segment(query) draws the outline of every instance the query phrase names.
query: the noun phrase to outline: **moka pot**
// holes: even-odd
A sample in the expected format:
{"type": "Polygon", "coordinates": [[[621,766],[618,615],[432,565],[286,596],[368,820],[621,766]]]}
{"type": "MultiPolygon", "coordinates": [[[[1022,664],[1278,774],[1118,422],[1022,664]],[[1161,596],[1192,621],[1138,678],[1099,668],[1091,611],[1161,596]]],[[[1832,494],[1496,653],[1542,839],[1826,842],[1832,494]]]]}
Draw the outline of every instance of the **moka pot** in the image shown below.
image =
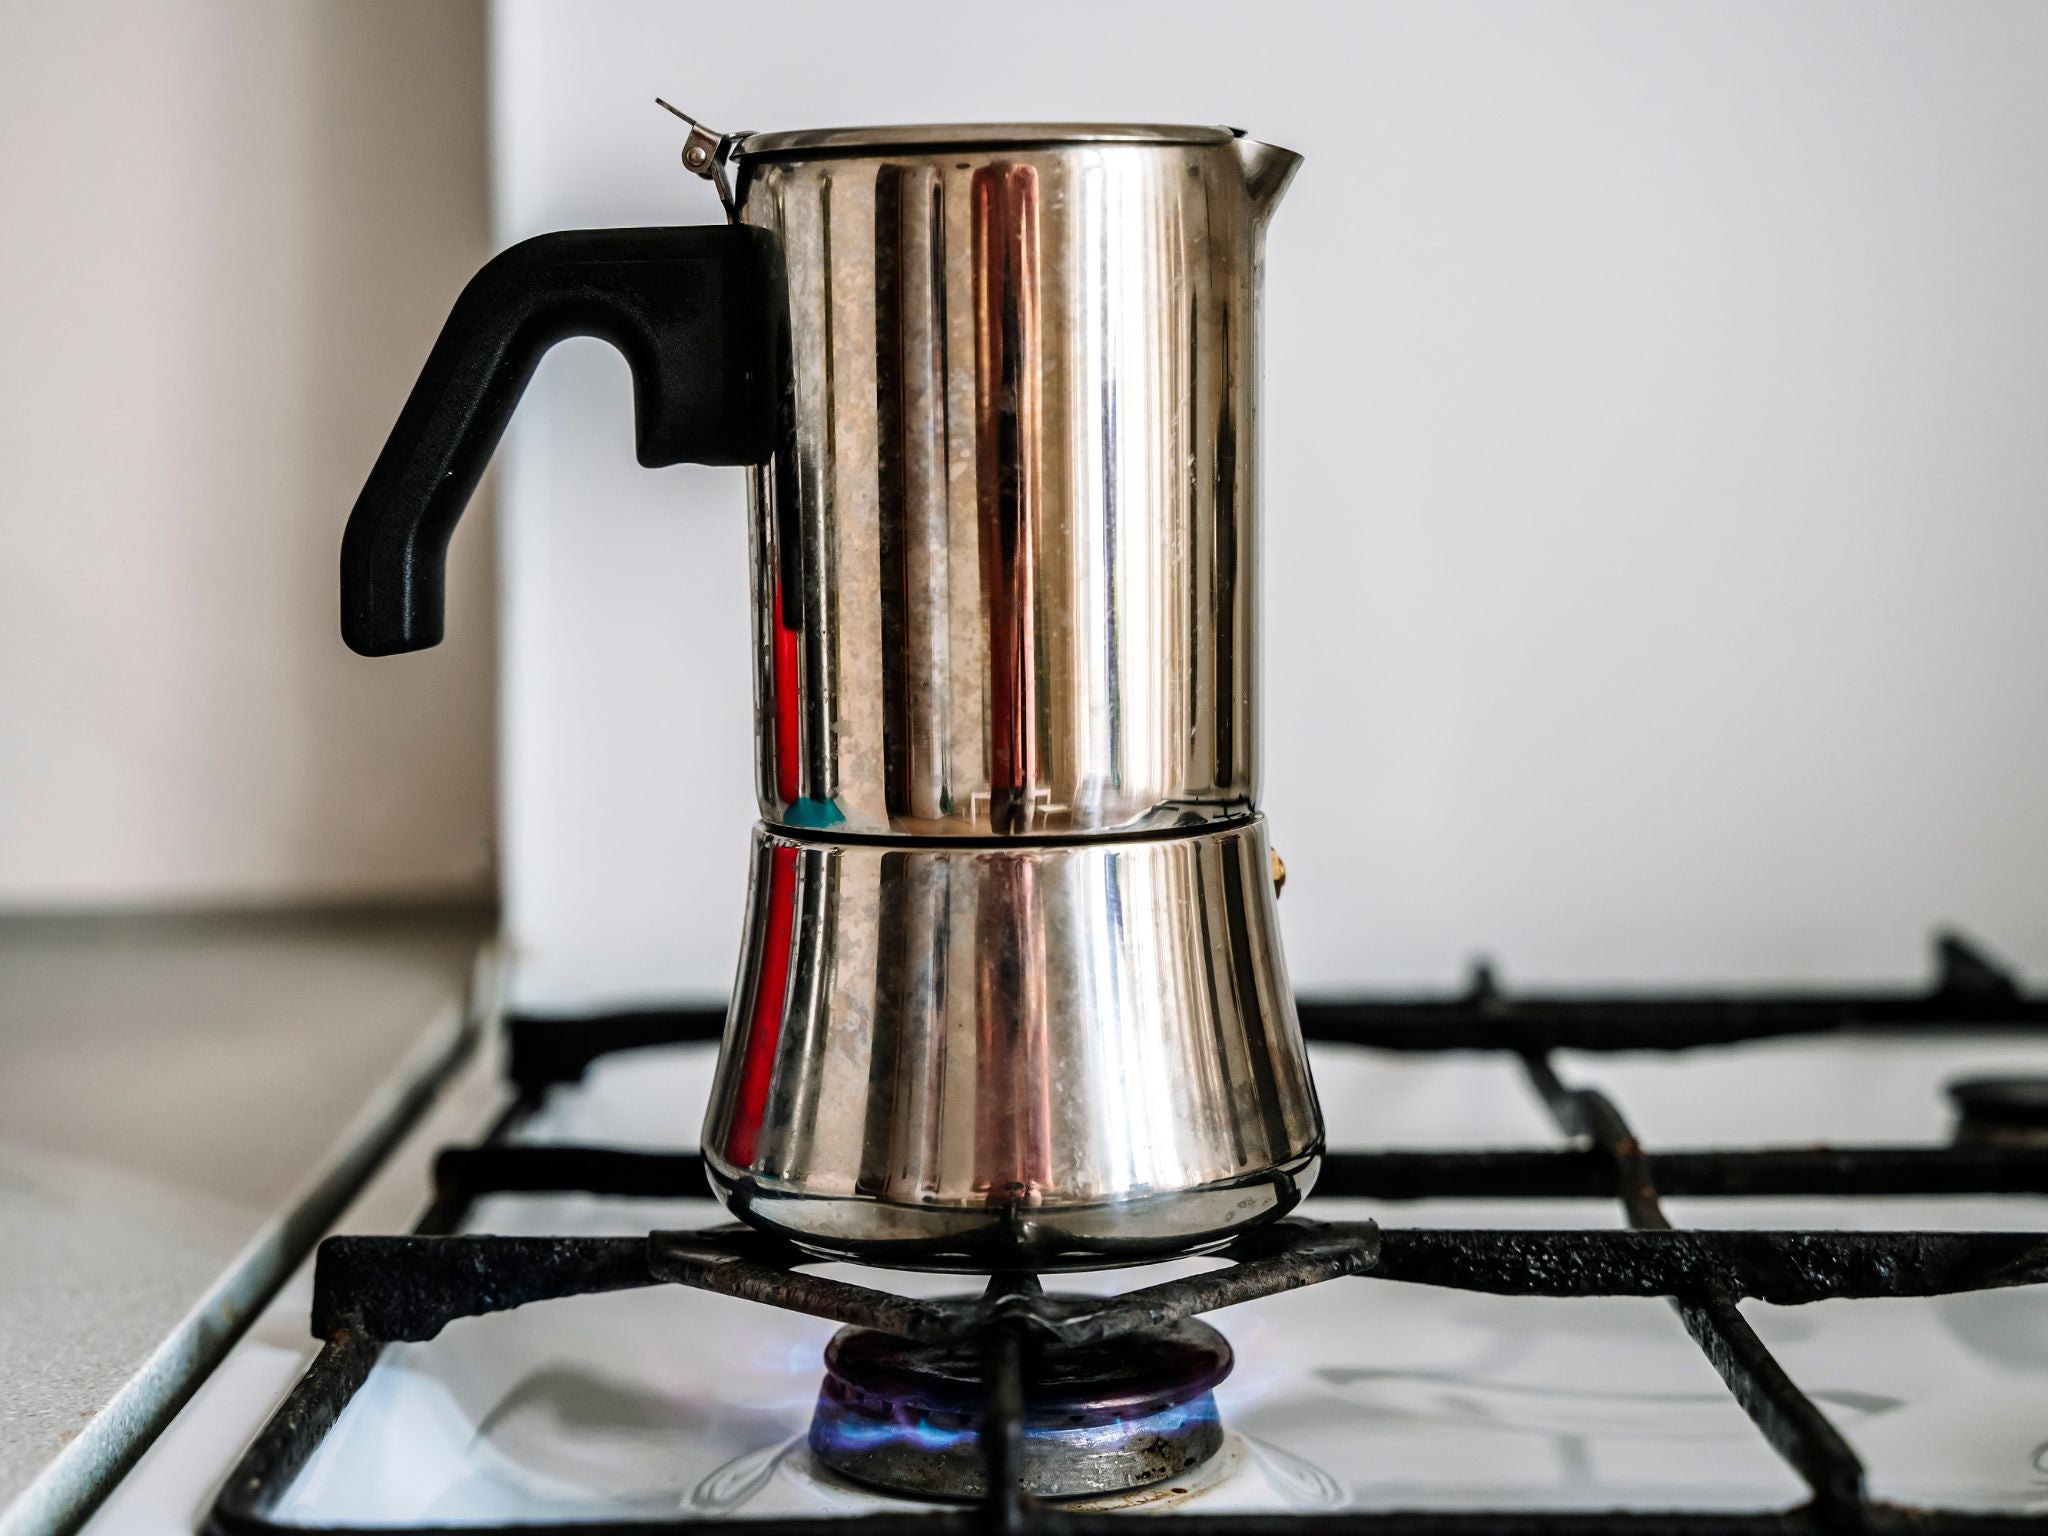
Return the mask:
{"type": "Polygon", "coordinates": [[[1323,1136],[1279,941],[1266,827],[1258,812],[1258,317],[1264,226],[1299,157],[1222,127],[969,125],[718,136],[693,124],[683,163],[718,184],[727,226],[558,232],[517,245],[484,268],[461,297],[351,517],[343,549],[343,633],[365,655],[420,649],[440,639],[443,551],[539,356],[567,334],[611,340],[632,366],[640,462],[746,465],[751,487],[758,807],[744,948],[701,1145],[715,1191],[735,1214],[819,1254],[915,1268],[1040,1269],[1130,1262],[1210,1247],[1294,1207],[1314,1179],[1323,1136]]]}

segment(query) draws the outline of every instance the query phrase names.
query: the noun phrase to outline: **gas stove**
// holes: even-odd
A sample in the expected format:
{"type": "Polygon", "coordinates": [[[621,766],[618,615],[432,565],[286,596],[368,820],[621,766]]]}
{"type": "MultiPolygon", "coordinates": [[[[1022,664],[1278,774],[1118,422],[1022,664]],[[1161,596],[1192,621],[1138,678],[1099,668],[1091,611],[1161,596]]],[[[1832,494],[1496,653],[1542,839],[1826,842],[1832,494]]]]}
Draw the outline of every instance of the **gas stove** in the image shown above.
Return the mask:
{"type": "MultiPolygon", "coordinates": [[[[272,1359],[269,1416],[202,1393],[130,1482],[186,1473],[231,1422],[255,1432],[224,1481],[210,1473],[204,1526],[222,1536],[349,1530],[812,1532],[832,1518],[917,1519],[919,1530],[1092,1530],[1107,1513],[1144,1512],[1223,1532],[2048,1530],[2048,1204],[2048,1008],[1960,939],[1945,938],[1934,985],[1921,991],[1648,997],[1517,996],[1480,971],[1462,995],[1303,1003],[1334,1150],[1306,1206],[1206,1257],[1048,1277],[910,1274],[824,1262],[723,1218],[679,1129],[697,1124],[723,1013],[677,1007],[570,1019],[511,1016],[450,1099],[477,1120],[494,1072],[510,1083],[489,1124],[432,1154],[432,1201],[410,1233],[368,1231],[360,1210],[217,1377],[309,1320],[318,1351],[290,1389],[272,1359]]],[[[446,1103],[382,1179],[384,1212],[452,1128],[446,1103]]],[[[148,1499],[115,1496],[94,1535],[135,1532],[148,1499]]]]}

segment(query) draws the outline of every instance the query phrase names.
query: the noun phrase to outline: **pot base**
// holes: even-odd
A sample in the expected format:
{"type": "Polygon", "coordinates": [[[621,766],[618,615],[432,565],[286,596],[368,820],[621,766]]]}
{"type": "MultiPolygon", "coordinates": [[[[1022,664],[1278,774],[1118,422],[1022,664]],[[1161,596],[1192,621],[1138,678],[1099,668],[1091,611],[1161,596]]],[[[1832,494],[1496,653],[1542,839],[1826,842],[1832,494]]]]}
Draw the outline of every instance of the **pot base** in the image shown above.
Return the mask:
{"type": "Polygon", "coordinates": [[[1279,1219],[1293,1210],[1312,1188],[1321,1164],[1321,1147],[1286,1165],[1235,1182],[1073,1207],[989,1204],[976,1208],[917,1205],[776,1188],[765,1180],[739,1176],[708,1155],[704,1161],[712,1190],[733,1215],[818,1257],[899,1269],[982,1274],[1003,1271],[1060,1272],[1144,1264],[1221,1247],[1250,1228],[1279,1219]]]}
{"type": "Polygon", "coordinates": [[[1082,1268],[1140,1262],[1212,1247],[1292,1209],[1313,1182],[1323,1133],[1280,948],[1265,824],[1257,817],[1176,835],[1048,844],[840,843],[757,828],[750,922],[702,1142],[714,1189],[736,1216],[826,1257],[941,1270],[1082,1268]]]}

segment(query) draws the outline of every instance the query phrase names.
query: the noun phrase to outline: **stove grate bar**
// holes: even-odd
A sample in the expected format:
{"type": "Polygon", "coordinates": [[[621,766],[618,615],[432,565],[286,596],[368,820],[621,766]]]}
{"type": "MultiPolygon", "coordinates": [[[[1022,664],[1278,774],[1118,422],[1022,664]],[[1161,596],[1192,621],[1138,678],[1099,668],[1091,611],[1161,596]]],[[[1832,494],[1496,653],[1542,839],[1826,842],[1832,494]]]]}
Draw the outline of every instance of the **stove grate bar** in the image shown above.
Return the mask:
{"type": "Polygon", "coordinates": [[[1868,1504],[1865,1470],[1859,1457],[1836,1427],[1792,1379],[1728,1296],[1708,1287],[1696,1298],[1672,1301],[1684,1327],[1765,1439],[1808,1485],[1831,1530],[1853,1531],[1863,1528],[1868,1504]]]}
{"type": "Polygon", "coordinates": [[[563,1017],[522,1013],[507,1014],[504,1023],[508,1053],[507,1074],[524,1099],[537,1099],[553,1086],[579,1081],[593,1062],[615,1052],[668,1045],[714,1042],[723,1036],[726,1008],[675,1006],[563,1017]]]}
{"type": "Polygon", "coordinates": [[[275,1512],[300,1473],[371,1372],[382,1350],[377,1342],[357,1337],[345,1337],[326,1343],[244,1453],[220,1491],[205,1528],[214,1534],[297,1531],[294,1525],[274,1523],[275,1512]]]}
{"type": "Polygon", "coordinates": [[[918,1341],[939,1342],[958,1336],[956,1315],[931,1302],[850,1282],[801,1273],[794,1265],[821,1262],[790,1246],[743,1227],[732,1225],[708,1230],[655,1232],[646,1239],[654,1278],[747,1301],[811,1315],[844,1324],[868,1327],[918,1341]]]}
{"type": "MultiPolygon", "coordinates": [[[[1899,1146],[1819,1146],[1659,1150],[1656,1157],[1657,1187],[1665,1197],[1938,1196],[2048,1193],[2048,1147],[1988,1144],[1939,1144],[1899,1146]]],[[[1547,1149],[1345,1152],[1328,1153],[1316,1187],[1317,1199],[1553,1199],[1613,1197],[1614,1179],[1612,1160],[1596,1147],[1547,1149]]]]}
{"type": "Polygon", "coordinates": [[[1184,1318],[1338,1278],[1369,1273],[1377,1262],[1381,1236],[1376,1224],[1368,1222],[1335,1227],[1301,1221],[1285,1221],[1247,1234],[1219,1251],[1216,1256],[1234,1261],[1227,1267],[1106,1296],[1097,1310],[1045,1325],[1069,1344],[1091,1343],[1128,1332],[1165,1326],[1184,1318]]]}
{"type": "MultiPolygon", "coordinates": [[[[1034,1330],[1081,1339],[1103,1337],[1158,1319],[1204,1311],[1348,1275],[1502,1295],[1684,1297],[1717,1288],[1729,1296],[1792,1305],[1825,1300],[1935,1296],[2048,1282],[2048,1234],[1998,1231],[1849,1231],[1383,1228],[1375,1223],[1287,1220],[1222,1251],[1240,1261],[1228,1268],[1111,1296],[1069,1336],[1065,1320],[1018,1317],[1034,1330]]],[[[422,1342],[458,1318],[490,1314],[541,1301],[673,1283],[933,1342],[961,1337],[959,1314],[910,1297],[795,1271],[772,1256],[780,1245],[742,1228],[722,1227],[627,1237],[544,1238],[482,1234],[334,1237],[321,1244],[316,1261],[313,1315],[316,1337],[422,1342]]]]}
{"type": "Polygon", "coordinates": [[[651,1199],[712,1199],[703,1158],[697,1153],[663,1153],[576,1145],[487,1143],[479,1146],[448,1147],[436,1156],[433,1173],[436,1195],[471,1200],[493,1194],[575,1193],[618,1198],[651,1199]]]}
{"type": "MultiPolygon", "coordinates": [[[[1920,1298],[2048,1282],[2048,1235],[2036,1232],[1974,1231],[1823,1231],[1743,1229],[1482,1229],[1381,1227],[1378,1261],[1366,1277],[1499,1295],[1566,1298],[1592,1296],[1670,1297],[1717,1285],[1733,1296],[1795,1306],[1830,1299],[1920,1298]]],[[[1334,1233],[1371,1231],[1373,1223],[1325,1223],[1334,1233]]]]}
{"type": "Polygon", "coordinates": [[[1023,1487],[1025,1414],[1024,1373],[1028,1342],[1023,1317],[1013,1314],[1029,1306],[1043,1293],[1036,1277],[1028,1274],[998,1275],[991,1278],[986,1298],[993,1314],[987,1333],[985,1376],[988,1384],[981,1437],[986,1492],[980,1506],[987,1531],[1013,1536],[1025,1529],[1037,1503],[1023,1487]]]}
{"type": "Polygon", "coordinates": [[[1666,1052],[1785,1036],[1852,1030],[1908,1030],[1931,1035],[1986,1028],[2037,1030],[2048,1025],[2048,995],[2022,992],[2014,978],[1962,935],[1942,933],[1935,940],[1935,981],[1919,991],[1757,992],[1621,995],[1515,995],[1501,992],[1488,965],[1476,966],[1466,991],[1458,997],[1369,998],[1352,1000],[1300,1000],[1297,1011],[1310,1040],[1402,1051],[1504,1051],[1520,1054],[1558,1050],[1666,1052]]]}
{"type": "MultiPolygon", "coordinates": [[[[1750,1198],[1774,1196],[1955,1196],[2001,1194],[2048,1194],[2048,1147],[1982,1143],[1920,1145],[1815,1146],[1658,1151],[1658,1187],[1664,1196],[1750,1198]]],[[[1413,1200],[1608,1198],[1615,1192],[1611,1160],[1596,1147],[1558,1149],[1333,1151],[1327,1154],[1315,1189],[1319,1203],[1335,1199],[1413,1200]]],[[[703,1160],[696,1152],[655,1152],[564,1144],[488,1143],[442,1150],[434,1167],[438,1196],[463,1202],[495,1194],[573,1193],[628,1199],[709,1199],[703,1160]]]]}
{"type": "Polygon", "coordinates": [[[382,1342],[420,1342],[434,1338],[450,1321],[508,1310],[534,1302],[645,1287],[658,1283],[645,1238],[477,1236],[416,1236],[331,1237],[316,1252],[312,1322],[313,1335],[333,1341],[356,1337],[382,1342]]]}
{"type": "MultiPolygon", "coordinates": [[[[1670,1051],[1783,1036],[1850,1030],[1909,1030],[1933,1034],[1968,1028],[2048,1029],[2048,994],[2023,992],[2015,979],[1971,940],[1953,932],[1935,936],[1933,983],[1918,990],[1515,995],[1500,989],[1489,966],[1477,965],[1465,991],[1458,995],[1298,1000],[1303,1033],[1312,1041],[1403,1051],[1670,1051]]],[[[521,1013],[507,1015],[508,1074],[525,1099],[535,1100],[553,1086],[580,1080],[592,1063],[613,1052],[662,1046],[716,1042],[724,1032],[726,1008],[676,1005],[569,1017],[521,1013]]]]}
{"type": "MultiPolygon", "coordinates": [[[[1845,1528],[1809,1505],[1781,1511],[1605,1510],[1486,1511],[1445,1509],[1245,1514],[1169,1515],[1173,1528],[1190,1536],[1841,1536],[1851,1529],[1865,1536],[2042,1536],[2048,1522],[2038,1515],[1939,1511],[1873,1501],[1864,1507],[1861,1525],[1845,1528]]],[[[1128,1536],[1129,1514],[1061,1511],[1056,1506],[1028,1505],[1016,1525],[1005,1525],[979,1507],[954,1511],[801,1517],[555,1521],[500,1525],[316,1525],[276,1520],[224,1494],[201,1527],[206,1536],[1128,1536]]]]}
{"type": "MultiPolygon", "coordinates": [[[[1671,1301],[1684,1327],[1769,1444],[1806,1483],[1831,1529],[1855,1530],[1863,1526],[1867,1495],[1864,1465],[1840,1432],[1790,1377],[1741,1314],[1728,1287],[1712,1278],[1675,1292],[1671,1301]]],[[[1565,1086],[1544,1054],[1524,1055],[1526,1073],[1563,1132],[1587,1141],[1610,1163],[1616,1194],[1633,1230],[1672,1233],[1673,1226],[1663,1210],[1650,1159],[1613,1102],[1598,1090],[1565,1086]]]]}

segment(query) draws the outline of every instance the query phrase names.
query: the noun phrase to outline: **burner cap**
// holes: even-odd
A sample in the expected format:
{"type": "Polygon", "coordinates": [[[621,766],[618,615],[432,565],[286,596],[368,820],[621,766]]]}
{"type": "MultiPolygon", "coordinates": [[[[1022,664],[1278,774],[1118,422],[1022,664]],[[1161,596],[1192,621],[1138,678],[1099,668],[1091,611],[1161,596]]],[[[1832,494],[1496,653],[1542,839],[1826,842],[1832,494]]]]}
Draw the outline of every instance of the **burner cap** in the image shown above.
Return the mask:
{"type": "Polygon", "coordinates": [[[2002,1075],[1960,1079],[1950,1083],[1946,1089],[1960,1116],[1956,1139],[1966,1141],[2048,1140],[2048,1076],[2002,1075]]]}
{"type": "MultiPolygon", "coordinates": [[[[1026,1350],[1022,1482],[1038,1497],[1093,1495],[1135,1488],[1187,1471],[1215,1453],[1224,1440],[1212,1389],[1228,1375],[1233,1359],[1227,1340],[1207,1324],[1191,1320],[1082,1346],[1045,1342],[1026,1350]]],[[[986,1391],[979,1344],[923,1345],[869,1328],[843,1328],[826,1348],[826,1375],[810,1429],[809,1444],[817,1462],[854,1480],[899,1492],[969,1500],[986,1491],[980,1435],[986,1391]]],[[[1045,1297],[1040,1307],[1054,1317],[1097,1305],[1084,1297],[1045,1297]]]]}

